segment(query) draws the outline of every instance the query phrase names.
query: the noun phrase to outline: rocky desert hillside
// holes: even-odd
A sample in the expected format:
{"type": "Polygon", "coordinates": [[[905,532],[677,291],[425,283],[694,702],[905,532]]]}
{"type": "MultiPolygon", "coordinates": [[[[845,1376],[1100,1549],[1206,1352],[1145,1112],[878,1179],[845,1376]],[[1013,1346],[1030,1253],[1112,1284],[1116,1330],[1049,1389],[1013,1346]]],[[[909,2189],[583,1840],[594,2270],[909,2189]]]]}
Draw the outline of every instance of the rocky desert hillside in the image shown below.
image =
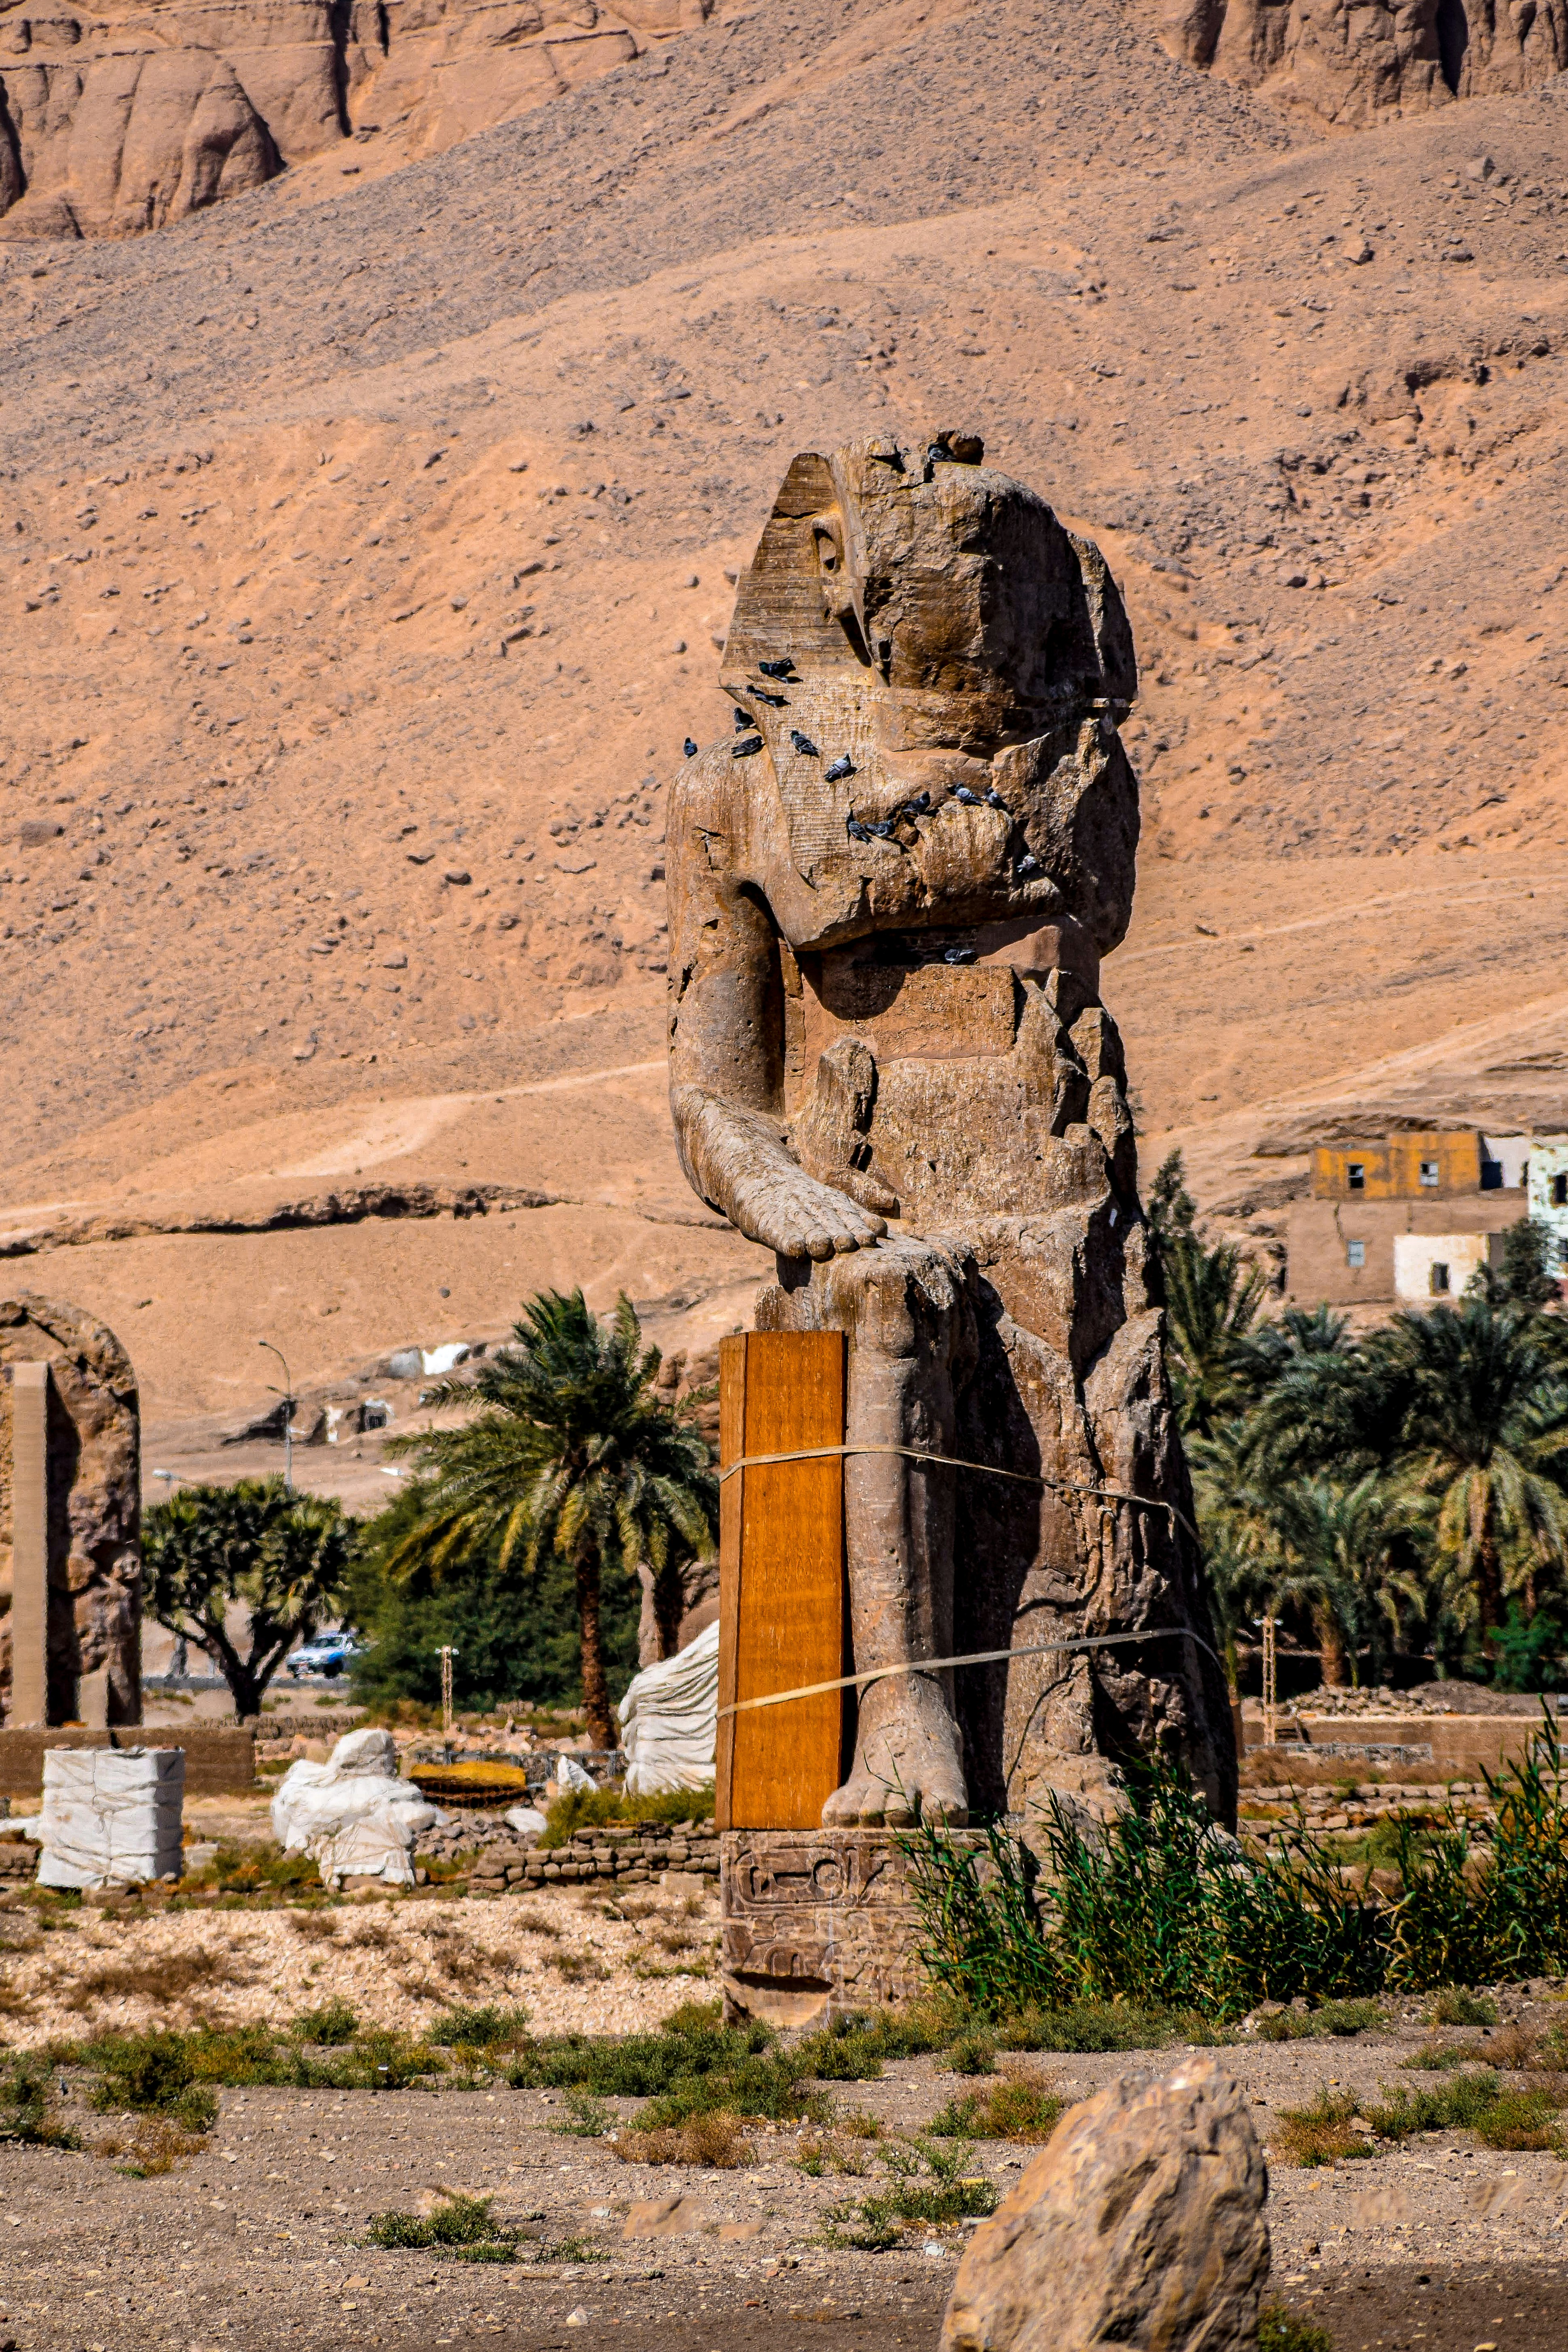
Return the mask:
{"type": "MultiPolygon", "coordinates": [[[[396,16],[365,82],[317,40],[317,157],[300,162],[232,57],[258,122],[236,193],[137,236],[42,234],[42,173],[6,214],[0,254],[0,601],[7,646],[0,767],[1,1240],[14,1281],[91,1306],[122,1333],[145,1380],[155,1463],[174,1467],[268,1402],[259,1337],[283,1344],[299,1384],[349,1382],[398,1345],[495,1334],[542,1281],[631,1292],[663,1339],[701,1346],[743,1315],[760,1261],[689,1195],[673,1160],[663,1102],[663,804],[683,740],[729,729],[715,667],[733,588],[790,456],[872,427],[963,426],[1103,543],[1128,594],[1144,682],[1127,735],[1146,790],[1137,917],[1104,984],[1128,1040],[1148,1163],[1179,1139],[1209,1204],[1263,1227],[1301,1177],[1306,1139],[1346,1107],[1566,1125],[1568,605],[1562,532],[1568,250],[1568,83],[1534,67],[1557,17],[1509,11],[1529,72],[1355,112],[1294,102],[1285,48],[1261,80],[1108,0],[801,1],[626,27],[584,78],[532,102],[552,26],[482,48],[508,11],[396,16]]],[[[297,59],[270,87],[302,90],[310,20],[258,9],[245,22],[297,59]]],[[[176,57],[177,9],[138,18],[176,57]]],[[[119,164],[93,219],[122,227],[119,164]]]]}

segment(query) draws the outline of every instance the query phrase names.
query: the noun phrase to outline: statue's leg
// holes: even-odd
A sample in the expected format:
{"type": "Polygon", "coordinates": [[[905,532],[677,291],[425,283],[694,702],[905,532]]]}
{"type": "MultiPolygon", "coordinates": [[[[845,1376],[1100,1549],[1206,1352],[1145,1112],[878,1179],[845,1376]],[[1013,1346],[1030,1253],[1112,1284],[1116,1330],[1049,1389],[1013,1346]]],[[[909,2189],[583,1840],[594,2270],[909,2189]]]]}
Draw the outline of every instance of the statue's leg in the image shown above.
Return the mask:
{"type": "MultiPolygon", "coordinates": [[[[848,1337],[847,1444],[952,1454],[955,1393],[974,1360],[971,1266],[963,1251],[898,1238],[878,1246],[802,1269],[781,1268],[781,1283],[760,1302],[759,1321],[779,1328],[843,1329],[848,1337]]],[[[849,1454],[845,1464],[845,1518],[854,1664],[857,1673],[952,1654],[953,1472],[892,1451],[849,1454]]],[[[827,1825],[906,1823],[918,1816],[962,1822],[968,1817],[961,1738],[952,1713],[951,1673],[900,1672],[860,1692],[855,1758],[849,1777],[823,1808],[827,1825]]]]}

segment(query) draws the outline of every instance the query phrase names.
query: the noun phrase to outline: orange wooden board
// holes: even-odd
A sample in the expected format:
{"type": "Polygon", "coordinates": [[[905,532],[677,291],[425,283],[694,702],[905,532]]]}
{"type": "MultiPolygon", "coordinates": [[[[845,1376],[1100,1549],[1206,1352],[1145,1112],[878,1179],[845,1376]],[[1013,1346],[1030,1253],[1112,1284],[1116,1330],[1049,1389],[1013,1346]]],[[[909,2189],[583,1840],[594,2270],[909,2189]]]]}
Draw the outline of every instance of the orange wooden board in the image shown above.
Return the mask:
{"type": "MultiPolygon", "coordinates": [[[[835,1678],[846,1671],[842,1456],[740,1470],[721,1486],[720,1706],[835,1678]]],[[[845,1422],[845,1339],[834,1332],[768,1332],[734,1335],[721,1343],[721,1467],[747,1457],[842,1444],[845,1422]]],[[[817,1828],[824,1801],[842,1781],[847,1694],[834,1693],[720,1719],[715,1809],[721,1828],[817,1828]]]]}

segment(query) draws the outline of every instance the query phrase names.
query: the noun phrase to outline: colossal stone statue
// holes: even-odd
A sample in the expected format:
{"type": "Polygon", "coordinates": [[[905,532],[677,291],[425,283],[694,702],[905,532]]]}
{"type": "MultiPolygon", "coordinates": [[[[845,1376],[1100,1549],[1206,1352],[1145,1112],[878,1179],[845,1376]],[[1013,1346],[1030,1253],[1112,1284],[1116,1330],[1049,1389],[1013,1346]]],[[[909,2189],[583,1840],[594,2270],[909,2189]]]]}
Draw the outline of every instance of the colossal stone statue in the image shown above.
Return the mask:
{"type": "Polygon", "coordinates": [[[689,758],[672,797],[668,832],[671,1102],[681,1160],[696,1192],[779,1260],[757,1307],[760,1328],[841,1329],[848,1336],[847,1444],[844,1483],[855,1670],[1099,1635],[1145,1635],[1127,1644],[879,1680],[862,1695],[852,1771],[823,1811],[830,1828],[1033,1809],[1050,1789],[1101,1805],[1113,1798],[1116,1759],[1158,1740],[1176,1748],[1222,1817],[1235,1816],[1235,1741],[1190,1538],[1187,1478],[1173,1423],[1118,1031],[1099,996],[1100,961],[1125,936],[1134,882],[1138,787],[1117,733],[1137,688],[1124,606],[1098,550],[1068,531],[1038,495],[983,464],[979,440],[946,434],[921,450],[879,438],[793,461],[737,598],[721,676],[734,705],[735,736],[689,758]]]}

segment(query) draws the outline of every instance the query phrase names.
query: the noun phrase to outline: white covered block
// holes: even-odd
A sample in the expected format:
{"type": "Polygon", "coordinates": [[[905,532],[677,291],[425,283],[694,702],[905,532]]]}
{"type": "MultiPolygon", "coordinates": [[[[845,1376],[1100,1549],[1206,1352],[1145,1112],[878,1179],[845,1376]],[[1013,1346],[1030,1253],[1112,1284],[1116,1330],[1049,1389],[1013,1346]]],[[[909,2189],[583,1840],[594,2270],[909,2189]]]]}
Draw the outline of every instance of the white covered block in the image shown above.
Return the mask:
{"type": "Polygon", "coordinates": [[[274,1797],[271,1811],[274,1833],[286,1853],[305,1852],[316,1861],[324,1883],[337,1886],[345,1876],[379,1876],[390,1884],[414,1884],[413,1853],[417,1834],[447,1819],[397,1772],[396,1744],[385,1730],[366,1728],[342,1737],[327,1763],[301,1760],[292,1765],[274,1797]]]}
{"type": "Polygon", "coordinates": [[[719,1628],[715,1622],[696,1637],[687,1648],[635,1675],[618,1709],[623,1745],[628,1759],[626,1787],[633,1795],[704,1787],[715,1779],[719,1628]]]}
{"type": "Polygon", "coordinates": [[[88,1887],[180,1876],[182,1868],[183,1805],[185,1759],[183,1748],[136,1748],[117,1749],[45,1749],[39,1884],[63,1887],[88,1887]]]}

